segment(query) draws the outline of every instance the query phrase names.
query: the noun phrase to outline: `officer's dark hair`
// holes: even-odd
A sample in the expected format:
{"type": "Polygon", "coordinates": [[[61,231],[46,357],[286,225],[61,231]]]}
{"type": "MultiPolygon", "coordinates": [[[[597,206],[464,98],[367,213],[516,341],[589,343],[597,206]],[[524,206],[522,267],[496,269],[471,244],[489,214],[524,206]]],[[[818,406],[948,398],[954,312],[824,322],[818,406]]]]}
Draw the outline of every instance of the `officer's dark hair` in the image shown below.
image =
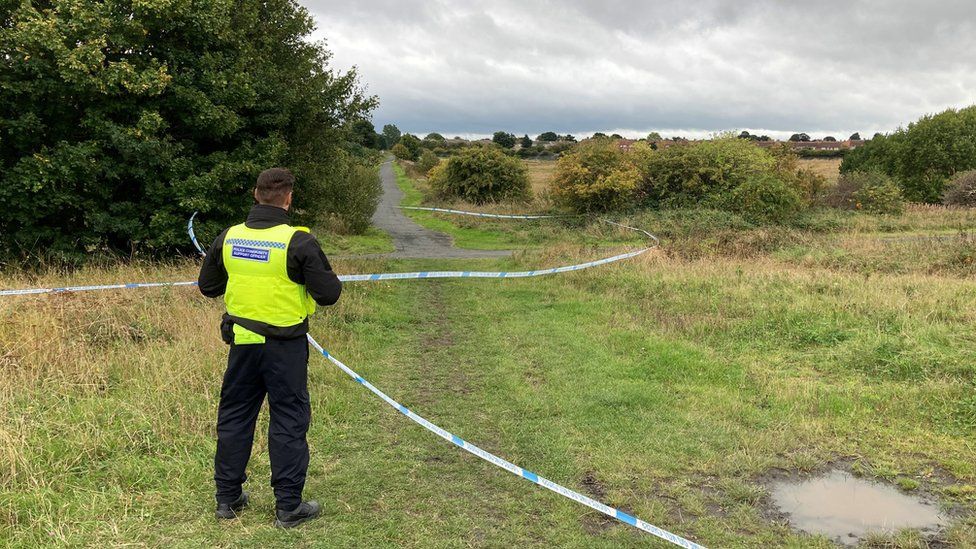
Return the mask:
{"type": "Polygon", "coordinates": [[[262,204],[284,205],[287,196],[293,190],[295,178],[291,171],[286,168],[276,168],[265,169],[258,176],[255,189],[258,202],[262,204]]]}

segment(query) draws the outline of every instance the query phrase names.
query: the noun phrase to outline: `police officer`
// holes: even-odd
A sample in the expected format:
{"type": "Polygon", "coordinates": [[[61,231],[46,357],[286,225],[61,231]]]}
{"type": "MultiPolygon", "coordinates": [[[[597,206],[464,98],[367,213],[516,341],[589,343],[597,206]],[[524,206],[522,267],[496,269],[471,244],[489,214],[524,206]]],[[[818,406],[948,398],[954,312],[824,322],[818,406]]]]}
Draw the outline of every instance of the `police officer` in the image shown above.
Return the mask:
{"type": "Polygon", "coordinates": [[[308,345],[306,338],[309,317],[317,305],[333,305],[341,294],[341,284],[315,238],[303,227],[292,226],[288,215],[295,178],[287,168],[271,168],[260,173],[254,191],[256,202],[244,223],[227,229],[212,243],[198,278],[201,293],[209,298],[223,295],[227,311],[221,324],[221,334],[230,347],[228,365],[222,384],[217,423],[217,446],[215,458],[216,517],[231,520],[248,504],[248,493],[242,490],[259,410],[267,394],[270,411],[268,439],[271,468],[271,482],[276,500],[276,526],[289,528],[315,518],[321,512],[318,502],[301,500],[309,459],[306,436],[311,414],[307,383],[308,345]]]}

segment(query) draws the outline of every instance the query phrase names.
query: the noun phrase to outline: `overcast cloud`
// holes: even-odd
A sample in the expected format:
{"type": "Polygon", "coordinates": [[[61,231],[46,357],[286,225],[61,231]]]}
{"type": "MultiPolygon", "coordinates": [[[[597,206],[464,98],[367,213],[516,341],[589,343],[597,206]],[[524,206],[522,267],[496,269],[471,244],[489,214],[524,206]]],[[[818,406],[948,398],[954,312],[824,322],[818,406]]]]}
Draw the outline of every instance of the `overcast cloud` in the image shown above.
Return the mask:
{"type": "Polygon", "coordinates": [[[390,122],[409,132],[472,136],[503,130],[534,135],[547,130],[584,136],[595,131],[616,131],[631,137],[654,130],[670,135],[700,136],[723,130],[746,130],[782,137],[796,131],[846,138],[851,132],[889,131],[926,113],[976,103],[976,1],[654,1],[435,1],[383,0],[351,2],[300,0],[315,16],[319,26],[315,38],[327,38],[337,68],[358,67],[364,85],[382,101],[373,119],[378,128],[390,122]]]}

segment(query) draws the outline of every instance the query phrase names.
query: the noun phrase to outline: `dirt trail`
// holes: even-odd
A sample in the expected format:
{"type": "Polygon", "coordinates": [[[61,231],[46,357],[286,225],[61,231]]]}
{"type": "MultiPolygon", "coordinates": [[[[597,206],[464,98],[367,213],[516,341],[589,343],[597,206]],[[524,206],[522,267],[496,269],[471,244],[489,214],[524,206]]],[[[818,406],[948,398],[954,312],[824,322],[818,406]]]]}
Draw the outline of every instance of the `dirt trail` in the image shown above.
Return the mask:
{"type": "Polygon", "coordinates": [[[406,216],[398,207],[404,195],[396,183],[396,177],[392,168],[392,160],[387,159],[381,166],[381,174],[383,193],[380,203],[372,219],[374,225],[392,235],[395,252],[384,254],[371,254],[364,257],[411,258],[481,258],[510,256],[512,252],[507,250],[475,250],[455,248],[449,235],[424,228],[406,216]]]}

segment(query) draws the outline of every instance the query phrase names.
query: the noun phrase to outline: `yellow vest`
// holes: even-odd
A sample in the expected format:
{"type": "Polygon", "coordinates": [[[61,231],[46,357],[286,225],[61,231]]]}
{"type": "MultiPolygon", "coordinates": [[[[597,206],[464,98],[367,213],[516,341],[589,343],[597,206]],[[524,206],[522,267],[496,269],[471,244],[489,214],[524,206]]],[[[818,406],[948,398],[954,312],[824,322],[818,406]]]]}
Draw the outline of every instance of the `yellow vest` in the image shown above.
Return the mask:
{"type": "MultiPolygon", "coordinates": [[[[228,274],[228,280],[224,298],[228,314],[278,327],[287,327],[299,324],[315,311],[315,302],[308,294],[304,285],[297,284],[287,276],[287,250],[292,237],[296,231],[310,232],[307,228],[281,225],[265,229],[252,229],[241,223],[227,230],[222,250],[223,263],[228,274]]],[[[235,344],[264,343],[265,337],[234,324],[235,344]]]]}

